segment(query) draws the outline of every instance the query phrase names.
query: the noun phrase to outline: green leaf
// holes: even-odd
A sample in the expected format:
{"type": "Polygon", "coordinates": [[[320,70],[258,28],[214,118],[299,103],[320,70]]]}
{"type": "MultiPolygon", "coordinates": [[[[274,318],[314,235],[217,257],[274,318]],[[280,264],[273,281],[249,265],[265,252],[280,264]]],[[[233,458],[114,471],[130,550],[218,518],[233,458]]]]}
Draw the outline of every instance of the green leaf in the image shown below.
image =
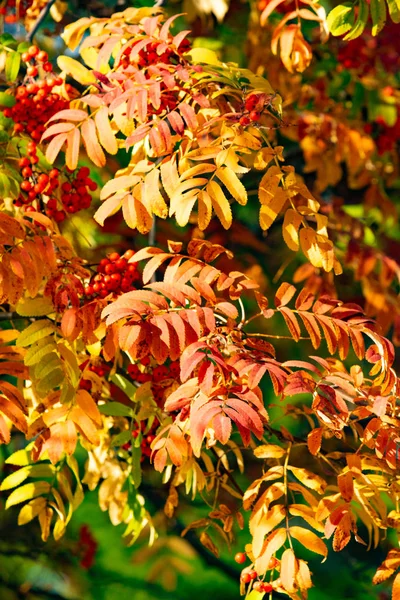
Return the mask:
{"type": "Polygon", "coordinates": [[[58,348],[54,341],[52,337],[46,337],[30,347],[24,358],[24,362],[26,366],[32,366],[38,363],[44,359],[50,354],[58,348]]]}
{"type": "Polygon", "coordinates": [[[4,198],[9,196],[10,188],[10,181],[7,175],[2,172],[0,172],[0,197],[4,198]]]}
{"type": "Polygon", "coordinates": [[[118,374],[116,374],[111,377],[111,381],[118,387],[133,401],[136,394],[136,387],[123,376],[118,374]]]}
{"type": "Polygon", "coordinates": [[[400,1],[398,0],[387,0],[388,7],[391,18],[394,23],[400,23],[400,1]]]}
{"type": "Polygon", "coordinates": [[[0,44],[8,46],[16,45],[17,44],[17,40],[10,34],[8,33],[4,33],[0,35],[0,44]]]}
{"type": "Polygon", "coordinates": [[[354,21],[353,3],[348,2],[347,3],[341,4],[337,6],[328,14],[327,18],[327,22],[329,30],[334,36],[339,36],[345,33],[351,29],[353,25],[354,21]]]}
{"type": "Polygon", "coordinates": [[[40,363],[35,367],[35,371],[34,375],[36,380],[39,380],[44,378],[52,371],[61,366],[61,362],[59,356],[54,352],[48,356],[46,362],[40,363]]]}
{"type": "Polygon", "coordinates": [[[132,443],[132,447],[131,452],[132,452],[131,473],[131,480],[136,489],[140,486],[142,478],[141,461],[141,447],[135,447],[132,443]]]}
{"type": "Polygon", "coordinates": [[[105,415],[112,416],[122,416],[127,417],[132,416],[133,412],[132,409],[120,403],[116,402],[110,402],[103,405],[98,406],[100,412],[105,415]]]}
{"type": "Polygon", "coordinates": [[[31,324],[23,331],[21,333],[17,339],[16,344],[22,347],[27,347],[31,345],[49,335],[57,330],[55,325],[48,320],[44,319],[44,320],[35,321],[35,322],[31,324]]]}
{"type": "Polygon", "coordinates": [[[130,441],[131,441],[132,435],[131,431],[129,430],[125,430],[114,436],[111,440],[111,446],[121,446],[130,441]]]}
{"type": "Polygon", "coordinates": [[[15,51],[10,51],[7,55],[5,67],[5,72],[7,81],[11,82],[15,81],[18,75],[21,62],[21,56],[19,52],[15,51]]]}
{"type": "Polygon", "coordinates": [[[37,386],[37,391],[41,397],[47,394],[51,390],[59,386],[65,379],[65,375],[63,371],[59,368],[55,369],[50,374],[40,381],[40,382],[37,386]]]}
{"type": "Polygon", "coordinates": [[[28,483],[17,489],[12,492],[8,498],[5,505],[6,509],[10,508],[10,507],[25,501],[30,500],[38,496],[49,493],[51,488],[51,483],[44,481],[40,481],[38,482],[34,482],[28,483]]]}
{"type": "Polygon", "coordinates": [[[372,29],[372,35],[375,36],[382,30],[386,22],[386,7],[385,0],[370,0],[370,7],[372,22],[373,22],[372,29]]]}
{"type": "MultiPolygon", "coordinates": [[[[16,311],[20,316],[29,317],[46,316],[54,312],[54,308],[52,303],[50,299],[46,297],[37,297],[35,298],[24,298],[20,300],[16,306],[16,311]]],[[[1,92],[0,94],[0,105],[1,103],[1,92]]]]}
{"type": "Polygon", "coordinates": [[[42,464],[28,465],[11,474],[2,481],[0,488],[2,491],[5,490],[10,489],[19,485],[29,477],[52,477],[54,473],[55,469],[53,465],[44,463],[42,464]]]}
{"type": "Polygon", "coordinates": [[[15,96],[5,92],[0,92],[0,106],[6,107],[8,108],[12,107],[16,104],[16,100],[15,96]]]}
{"type": "Polygon", "coordinates": [[[20,43],[19,43],[17,47],[17,51],[21,53],[27,52],[31,44],[31,42],[25,41],[20,43]]]}
{"type": "Polygon", "coordinates": [[[354,26],[351,30],[343,39],[347,41],[355,39],[360,36],[363,32],[368,20],[369,14],[369,4],[364,0],[360,0],[358,16],[354,26]]]}

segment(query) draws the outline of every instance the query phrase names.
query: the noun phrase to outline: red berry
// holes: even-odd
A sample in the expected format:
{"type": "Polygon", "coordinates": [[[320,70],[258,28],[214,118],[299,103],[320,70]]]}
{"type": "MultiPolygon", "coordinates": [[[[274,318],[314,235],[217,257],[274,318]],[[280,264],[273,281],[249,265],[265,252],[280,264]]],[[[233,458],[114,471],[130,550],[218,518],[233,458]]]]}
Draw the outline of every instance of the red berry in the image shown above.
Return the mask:
{"type": "Polygon", "coordinates": [[[128,260],[134,256],[135,252],[132,250],[130,249],[126,251],[123,256],[124,256],[125,259],[128,260]]]}
{"type": "Polygon", "coordinates": [[[275,569],[279,564],[279,560],[274,557],[272,557],[269,562],[268,565],[268,569],[275,569]]]}
{"type": "Polygon", "coordinates": [[[238,554],[237,552],[234,558],[235,562],[239,564],[243,564],[246,560],[246,554],[242,552],[239,552],[238,554]]]}
{"type": "Polygon", "coordinates": [[[252,570],[254,571],[250,571],[249,575],[250,575],[251,580],[253,580],[257,578],[257,574],[256,571],[252,570]]]}
{"type": "Polygon", "coordinates": [[[263,583],[262,590],[264,592],[268,593],[274,590],[271,584],[269,583],[263,583]]]}
{"type": "Polygon", "coordinates": [[[38,74],[38,70],[36,66],[29,66],[27,69],[27,75],[30,77],[36,77],[38,74]]]}
{"type": "Polygon", "coordinates": [[[247,126],[250,122],[250,118],[246,116],[242,116],[239,121],[240,125],[243,126],[247,126]]]}
{"type": "Polygon", "coordinates": [[[43,68],[45,72],[52,72],[53,68],[52,64],[50,62],[46,62],[43,64],[43,68]]]}
{"type": "Polygon", "coordinates": [[[255,581],[253,585],[253,590],[257,591],[258,592],[265,591],[263,590],[264,586],[264,585],[262,581],[255,581]]]}
{"type": "Polygon", "coordinates": [[[20,186],[23,191],[27,191],[27,192],[31,190],[32,188],[32,183],[30,181],[26,180],[22,182],[20,186]]]}
{"type": "Polygon", "coordinates": [[[41,51],[37,53],[37,60],[40,62],[47,62],[48,60],[48,56],[47,52],[43,51],[41,51]]]}
{"type": "Polygon", "coordinates": [[[251,121],[256,122],[254,121],[259,121],[261,116],[259,112],[255,111],[251,111],[249,116],[251,121]]]}
{"type": "Polygon", "coordinates": [[[251,581],[251,577],[249,572],[244,572],[246,573],[242,573],[240,579],[241,577],[241,581],[245,584],[249,583],[251,581]]]}
{"type": "Polygon", "coordinates": [[[109,258],[109,260],[113,262],[117,261],[120,257],[120,255],[116,252],[114,252],[110,254],[108,258],[109,258]]]}
{"type": "Polygon", "coordinates": [[[27,52],[27,53],[31,59],[39,54],[39,49],[37,46],[33,45],[31,46],[30,46],[27,52]]]}
{"type": "Polygon", "coordinates": [[[20,168],[29,167],[31,163],[30,164],[30,160],[26,157],[22,158],[21,158],[18,163],[20,168]]]}
{"type": "Polygon", "coordinates": [[[32,175],[32,171],[31,167],[24,167],[22,170],[22,175],[25,179],[30,177],[32,175]]]}

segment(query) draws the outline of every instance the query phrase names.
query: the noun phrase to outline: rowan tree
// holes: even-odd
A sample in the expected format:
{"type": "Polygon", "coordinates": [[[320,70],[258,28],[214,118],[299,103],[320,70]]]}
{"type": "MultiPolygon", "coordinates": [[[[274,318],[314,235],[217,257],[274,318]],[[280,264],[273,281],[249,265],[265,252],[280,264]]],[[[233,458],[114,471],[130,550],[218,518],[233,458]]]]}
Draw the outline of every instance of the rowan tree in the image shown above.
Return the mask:
{"type": "MultiPolygon", "coordinates": [[[[88,491],[98,490],[98,510],[107,511],[113,525],[124,524],[123,542],[131,546],[144,537],[157,548],[165,525],[201,503],[201,515],[184,519],[177,532],[214,565],[227,547],[237,564],[237,592],[250,600],[308,597],[316,564],[353,543],[383,550],[372,583],[390,582],[393,600],[400,600],[399,387],[395,349],[400,340],[398,190],[400,3],[396,0],[376,0],[330,5],[308,0],[259,0],[248,4],[186,0],[182,5],[113,7],[109,11],[72,3],[5,0],[1,9],[6,30],[0,37],[2,88],[0,95],[0,321],[0,434],[5,460],[1,488],[5,508],[19,507],[14,526],[40,527],[42,541],[58,545],[88,491]],[[241,21],[242,49],[223,36],[232,21],[241,21]],[[66,50],[56,56],[48,41],[61,35],[66,50]],[[39,35],[50,15],[57,23],[54,34],[39,35]],[[22,25],[28,39],[20,41],[22,25]]],[[[96,549],[95,532],[81,529],[81,567],[90,568],[96,549]]],[[[191,546],[177,544],[176,570],[191,546]]],[[[171,586],[171,575],[163,574],[165,586],[171,586]]]]}

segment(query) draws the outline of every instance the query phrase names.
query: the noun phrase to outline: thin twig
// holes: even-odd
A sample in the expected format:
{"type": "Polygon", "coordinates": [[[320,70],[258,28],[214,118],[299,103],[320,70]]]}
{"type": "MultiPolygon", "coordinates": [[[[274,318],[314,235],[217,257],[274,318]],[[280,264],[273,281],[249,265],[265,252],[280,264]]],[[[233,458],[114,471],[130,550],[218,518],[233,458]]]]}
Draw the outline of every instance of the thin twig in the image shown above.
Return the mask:
{"type": "Polygon", "coordinates": [[[32,42],[34,38],[34,37],[40,28],[43,22],[46,18],[52,6],[55,2],[55,0],[49,0],[45,7],[42,10],[39,14],[39,15],[33,27],[29,33],[27,34],[26,39],[27,41],[32,42]]]}
{"type": "Polygon", "coordinates": [[[244,492],[234,478],[229,470],[227,470],[221,462],[219,457],[218,454],[214,448],[210,448],[212,452],[218,460],[219,462],[219,467],[217,468],[221,468],[223,472],[227,475],[232,484],[235,488],[243,497],[244,493],[244,492]]]}
{"type": "Polygon", "coordinates": [[[7,321],[11,320],[15,318],[22,318],[21,316],[14,312],[0,312],[0,321],[7,321]]]}

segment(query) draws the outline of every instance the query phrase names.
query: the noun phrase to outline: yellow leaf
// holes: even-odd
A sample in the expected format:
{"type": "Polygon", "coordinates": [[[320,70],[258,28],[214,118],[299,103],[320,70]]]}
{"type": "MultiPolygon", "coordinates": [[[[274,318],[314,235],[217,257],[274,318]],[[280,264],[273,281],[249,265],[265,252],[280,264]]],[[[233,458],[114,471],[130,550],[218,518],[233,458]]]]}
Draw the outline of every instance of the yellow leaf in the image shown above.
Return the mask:
{"type": "Polygon", "coordinates": [[[47,498],[39,497],[34,499],[29,502],[24,506],[22,508],[19,513],[18,518],[18,525],[23,525],[28,523],[34,519],[45,507],[47,503],[47,498]]]}
{"type": "Polygon", "coordinates": [[[211,198],[212,203],[214,210],[222,225],[225,229],[229,229],[232,224],[232,214],[230,205],[228,201],[219,184],[212,180],[207,184],[207,191],[211,198]]]}
{"type": "Polygon", "coordinates": [[[56,0],[50,9],[50,14],[54,21],[59,22],[61,22],[64,15],[68,8],[68,3],[61,0],[56,0]]]}
{"type": "Polygon", "coordinates": [[[210,49],[197,47],[198,48],[192,48],[188,55],[194,63],[202,63],[219,66],[222,65],[216,53],[210,49]]]}
{"type": "Polygon", "coordinates": [[[298,541],[305,547],[311,551],[326,557],[328,553],[328,550],[325,544],[316,534],[311,531],[301,527],[296,526],[292,526],[289,530],[290,535],[298,541]]]}
{"type": "Polygon", "coordinates": [[[274,196],[278,189],[281,180],[283,176],[281,169],[275,165],[269,168],[262,178],[259,187],[259,199],[261,204],[268,204],[274,196]]]}
{"type": "Polygon", "coordinates": [[[72,50],[76,49],[81,41],[84,34],[86,30],[89,26],[95,20],[92,18],[87,18],[85,17],[66,26],[63,32],[62,37],[66,45],[72,50]]]}
{"type": "Polygon", "coordinates": [[[198,224],[201,231],[205,230],[208,226],[211,220],[212,216],[212,202],[210,196],[205,190],[201,190],[198,196],[198,224]]]}
{"type": "Polygon", "coordinates": [[[28,317],[45,316],[55,311],[51,300],[47,297],[37,297],[35,298],[24,298],[20,300],[16,306],[16,312],[21,316],[28,317]]]}
{"type": "Polygon", "coordinates": [[[393,583],[392,594],[392,600],[400,600],[400,573],[398,573],[395,578],[393,583]]]}
{"type": "Polygon", "coordinates": [[[233,197],[236,199],[239,204],[244,205],[247,203],[247,194],[246,190],[244,186],[238,177],[233,170],[227,167],[220,167],[215,174],[225,186],[233,197]]]}
{"type": "Polygon", "coordinates": [[[257,447],[254,451],[254,455],[258,458],[281,458],[286,454],[286,450],[277,445],[269,444],[263,445],[257,447]]]}
{"type": "Polygon", "coordinates": [[[280,575],[283,587],[289,592],[292,593],[296,591],[296,579],[298,568],[298,562],[292,549],[290,548],[284,551],[281,558],[281,568],[280,575]]]}
{"type": "Polygon", "coordinates": [[[260,556],[256,558],[255,565],[255,570],[259,576],[263,575],[268,569],[268,567],[271,557],[282,547],[286,540],[287,535],[286,533],[286,529],[282,528],[273,531],[268,537],[264,546],[264,552],[260,556]]]}
{"type": "Polygon", "coordinates": [[[117,153],[118,149],[118,144],[110,123],[108,110],[106,106],[101,106],[98,110],[95,115],[95,122],[97,129],[98,135],[100,142],[103,147],[108,153],[113,155],[117,153]]]}
{"type": "Polygon", "coordinates": [[[289,248],[295,252],[299,250],[299,228],[302,221],[302,216],[298,212],[291,208],[289,208],[285,213],[282,232],[283,232],[283,237],[286,244],[289,248]]]}
{"type": "Polygon", "coordinates": [[[44,542],[48,539],[50,532],[50,528],[51,522],[53,515],[53,509],[48,506],[38,514],[38,518],[41,529],[41,537],[44,542]]]}
{"type": "Polygon", "coordinates": [[[62,71],[69,75],[79,83],[82,85],[87,86],[96,82],[96,78],[93,73],[76,60],[70,57],[64,56],[60,56],[57,60],[57,64],[61,71],[62,71]]]}
{"type": "Polygon", "coordinates": [[[26,484],[15,490],[11,493],[6,502],[6,509],[10,508],[10,507],[30,499],[34,498],[43,494],[47,494],[51,488],[51,483],[44,481],[37,482],[33,482],[26,484]]]}
{"type": "MultiPolygon", "coordinates": [[[[286,191],[281,188],[277,188],[273,196],[269,196],[269,200],[267,200],[268,196],[266,195],[261,207],[259,217],[260,225],[263,230],[267,230],[273,223],[283,208],[286,203],[287,199],[287,195],[286,191]]],[[[260,197],[261,200],[261,194],[260,197]]]]}
{"type": "Polygon", "coordinates": [[[321,477],[305,469],[301,468],[294,467],[289,465],[288,468],[302,484],[311,489],[318,492],[319,494],[323,493],[327,485],[326,481],[321,477]]]}

